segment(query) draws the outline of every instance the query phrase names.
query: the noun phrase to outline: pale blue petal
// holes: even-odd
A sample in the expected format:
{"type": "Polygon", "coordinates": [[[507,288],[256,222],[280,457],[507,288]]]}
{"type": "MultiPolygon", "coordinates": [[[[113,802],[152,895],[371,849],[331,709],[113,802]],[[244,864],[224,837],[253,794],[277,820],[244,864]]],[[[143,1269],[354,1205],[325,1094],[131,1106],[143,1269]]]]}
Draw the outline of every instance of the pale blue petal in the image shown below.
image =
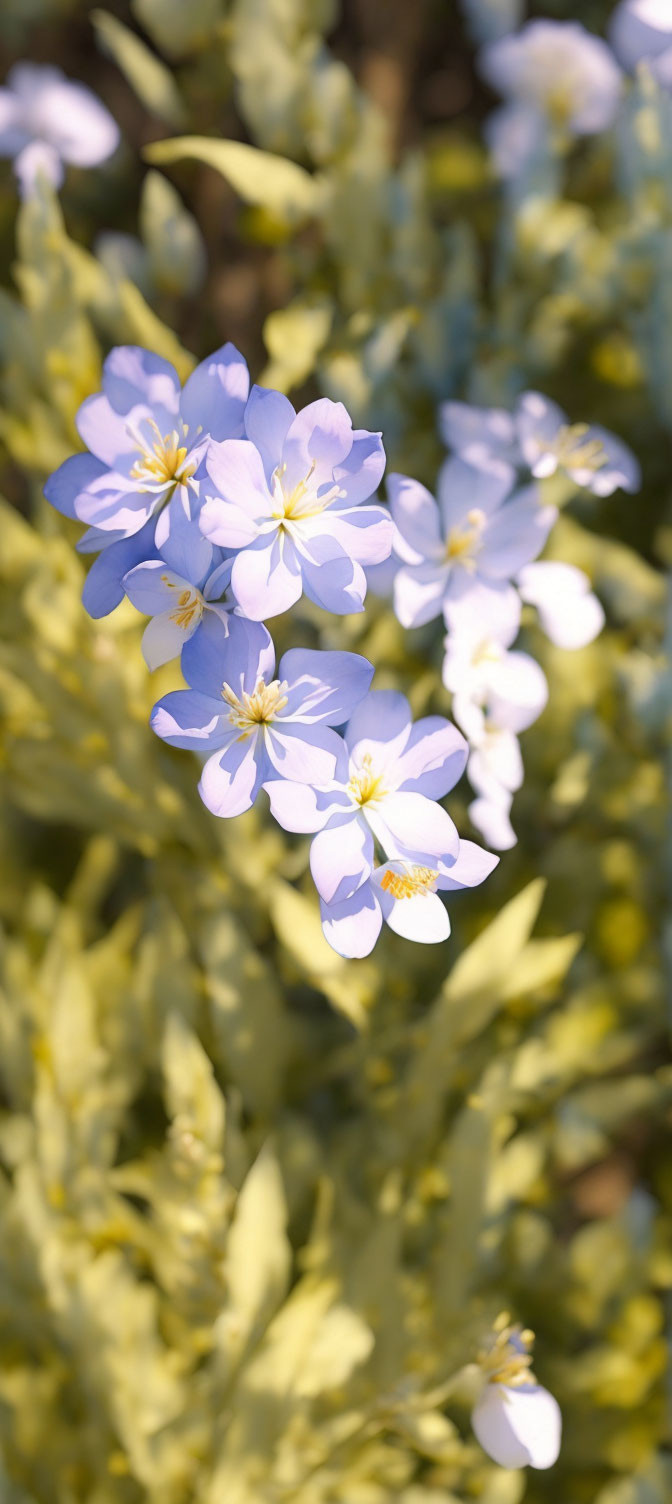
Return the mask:
{"type": "Polygon", "coordinates": [[[340,651],[325,651],[296,648],[288,651],[279,663],[278,677],[289,684],[287,707],[282,711],[282,718],[304,723],[322,722],[334,726],[342,725],[352,714],[356,706],[368,692],[374,671],[373,667],[367,659],[357,654],[340,651]]]}
{"type": "Polygon", "coordinates": [[[149,722],[157,736],[174,746],[206,752],[227,744],[238,734],[223,717],[222,712],[226,708],[221,701],[192,690],[176,690],[162,697],[153,708],[149,722]]]}
{"type": "Polygon", "coordinates": [[[382,916],[380,904],[371,884],[367,882],[362,885],[352,897],[341,903],[328,905],[321,901],[320,906],[323,931],[328,942],[337,953],[346,958],[361,958],[367,956],[374,948],[382,926],[382,916]]]}
{"type": "Polygon", "coordinates": [[[443,798],[458,782],[464,771],[468,754],[468,746],[456,727],[442,717],[433,716],[421,719],[412,726],[407,744],[398,761],[397,773],[402,791],[419,793],[432,800],[443,798]]]}
{"type": "MultiPolygon", "coordinates": [[[[350,801],[342,786],[335,780],[323,788],[316,788],[306,784],[277,780],[263,785],[269,797],[272,815],[284,829],[296,833],[313,833],[321,829],[334,814],[350,809],[350,801]]],[[[343,767],[343,758],[340,752],[336,773],[337,780],[341,774],[347,780],[347,759],[343,767]]]]}
{"type": "Polygon", "coordinates": [[[242,437],[244,412],[249,390],[249,373],[245,359],[232,343],[227,344],[199,364],[186,382],[180,401],[180,412],[191,433],[201,430],[217,441],[242,437]]]}
{"type": "Polygon", "coordinates": [[[73,518],[78,516],[76,508],[79,497],[88,490],[90,485],[107,473],[107,468],[104,463],[90,454],[77,453],[66,460],[47,480],[44,487],[44,494],[48,502],[64,515],[73,518]]]}
{"type": "Polygon", "coordinates": [[[277,777],[299,783],[324,785],[333,780],[339,760],[341,740],[336,732],[325,726],[300,725],[278,718],[265,727],[264,741],[269,763],[267,778],[277,777]]]}
{"type": "Polygon", "coordinates": [[[386,460],[381,434],[364,430],[356,430],[353,434],[352,446],[344,461],[334,468],[334,479],[338,485],[347,506],[356,506],[365,501],[377,490],[384,472],[386,460]]]}
{"type": "Polygon", "coordinates": [[[180,381],[173,365],[159,355],[137,346],[120,346],[113,349],[104,362],[102,388],[116,414],[130,415],[135,408],[146,408],[153,415],[162,432],[172,430],[179,413],[180,381]]]}
{"type": "Polygon", "coordinates": [[[299,412],[289,428],[283,447],[282,461],[286,468],[283,477],[283,488],[288,494],[302,481],[311,475],[314,488],[332,484],[335,466],[342,466],[352,447],[353,435],[351,420],[343,405],[324,398],[310,404],[299,412]]]}
{"type": "Polygon", "coordinates": [[[411,478],[397,473],[392,473],[386,478],[391,512],[398,534],[395,540],[395,550],[405,563],[416,565],[425,560],[440,561],[444,552],[444,543],[441,531],[439,508],[433,496],[423,485],[411,478]]]}
{"type": "Polygon", "coordinates": [[[199,793],[207,808],[218,817],[230,818],[242,813],[251,807],[267,774],[267,762],[259,735],[255,734],[235,740],[223,752],[214,754],[204,765],[199,786],[199,793]]]}
{"type": "Polygon", "coordinates": [[[361,756],[372,754],[378,764],[381,754],[392,750],[396,759],[408,741],[411,724],[411,711],[406,697],[397,691],[387,690],[376,690],[369,693],[356,708],[347,725],[345,732],[345,742],[351,754],[361,756]]]}
{"type": "Polygon", "coordinates": [[[319,894],[326,903],[336,903],[350,898],[370,876],[373,869],[374,845],[370,830],[359,814],[353,814],[348,817],[335,817],[330,824],[316,835],[311,845],[310,862],[312,876],[319,894]]]}
{"type": "Polygon", "coordinates": [[[195,689],[216,698],[221,696],[222,685],[226,682],[238,696],[242,690],[253,694],[259,679],[272,679],[275,663],[275,656],[272,641],[267,630],[261,623],[251,622],[234,612],[207,610],[204,615],[198,633],[185,644],[182,656],[182,671],[186,680],[195,689]]]}
{"type": "Polygon", "coordinates": [[[281,462],[283,446],[288,431],[296,416],[295,409],[287,397],[278,392],[255,385],[251,391],[245,411],[245,429],[247,436],[254,444],[262,459],[267,481],[269,485],[274,470],[281,462]]]}
{"type": "Polygon", "coordinates": [[[116,541],[110,544],[92,564],[83,587],[82,600],[87,612],[96,619],[108,615],[124,598],[123,576],[138,563],[155,555],[152,519],[142,530],[129,538],[116,541]]]}
{"type": "Polygon", "coordinates": [[[278,615],[290,609],[302,595],[302,578],[300,566],[292,540],[285,534],[274,532],[259,539],[257,543],[241,551],[232,563],[231,588],[239,607],[250,620],[259,621],[278,615]]]}

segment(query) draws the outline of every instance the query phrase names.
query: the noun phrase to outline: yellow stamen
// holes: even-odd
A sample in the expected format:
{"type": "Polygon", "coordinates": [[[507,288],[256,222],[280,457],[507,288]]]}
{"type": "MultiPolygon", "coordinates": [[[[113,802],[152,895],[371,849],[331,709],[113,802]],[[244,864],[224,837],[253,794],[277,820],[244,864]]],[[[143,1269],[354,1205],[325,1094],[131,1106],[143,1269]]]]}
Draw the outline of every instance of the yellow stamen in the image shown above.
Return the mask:
{"type": "Polygon", "coordinates": [[[500,1384],[515,1388],[534,1381],[531,1365],[533,1360],[531,1351],[534,1341],[534,1333],[529,1329],[523,1329],[517,1324],[509,1324],[509,1313],[502,1313],[494,1323],[487,1347],[478,1354],[478,1362],[489,1382],[500,1384]]]}
{"type": "Polygon", "coordinates": [[[201,593],[196,587],[183,589],[172,581],[165,574],[161,576],[162,583],[171,591],[180,591],[175,609],[170,612],[170,619],[185,631],[190,626],[196,617],[199,621],[204,612],[204,602],[201,593]]]}
{"type": "Polygon", "coordinates": [[[382,774],[374,774],[371,754],[365,754],[362,759],[362,765],[360,770],[352,774],[347,786],[347,791],[353,801],[361,807],[370,802],[380,797],[384,791],[382,774]]]}
{"type": "Polygon", "coordinates": [[[181,424],[182,432],[175,429],[170,434],[162,435],[155,421],[148,420],[147,425],[155,436],[153,443],[147,440],[141,432],[133,433],[140,452],[140,457],[130,471],[131,478],[150,485],[185,484],[193,475],[196,467],[187,465],[188,446],[184,442],[187,432],[186,426],[181,424]]]}
{"type": "Polygon", "coordinates": [[[230,723],[247,735],[258,730],[260,726],[270,724],[288,703],[287,682],[274,680],[268,685],[260,677],[252,695],[243,690],[239,698],[227,683],[222,685],[221,695],[231,708],[229,716],[230,723]]]}
{"type": "Polygon", "coordinates": [[[486,520],[485,514],[478,508],[472,508],[467,515],[466,524],[449,530],[445,550],[445,558],[447,562],[453,562],[457,560],[469,571],[473,571],[475,567],[475,556],[481,547],[481,536],[486,520]]]}
{"type": "Polygon", "coordinates": [[[381,880],[381,886],[385,891],[389,892],[394,899],[399,900],[419,895],[425,896],[436,891],[436,882],[438,878],[438,871],[417,865],[412,865],[407,872],[398,872],[390,868],[386,870],[381,880]]]}
{"type": "Polygon", "coordinates": [[[559,464],[572,469],[587,469],[594,472],[604,467],[607,462],[607,455],[602,441],[598,438],[586,441],[586,436],[589,432],[589,425],[582,423],[571,425],[563,425],[558,432],[552,448],[559,464]]]}

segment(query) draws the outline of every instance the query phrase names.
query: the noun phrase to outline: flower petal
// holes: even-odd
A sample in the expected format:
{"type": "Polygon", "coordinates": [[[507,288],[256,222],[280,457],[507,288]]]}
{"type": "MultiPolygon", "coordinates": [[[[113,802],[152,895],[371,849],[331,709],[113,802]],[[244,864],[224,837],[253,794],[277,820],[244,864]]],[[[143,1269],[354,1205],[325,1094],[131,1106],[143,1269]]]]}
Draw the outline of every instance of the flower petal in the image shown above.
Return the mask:
{"type": "Polygon", "coordinates": [[[398,760],[396,776],[403,791],[419,793],[432,800],[443,798],[457,783],[465,769],[468,753],[467,743],[454,725],[442,717],[433,716],[422,719],[413,725],[405,748],[398,760]]]}
{"type": "Polygon", "coordinates": [[[227,683],[238,696],[243,690],[252,695],[260,678],[266,680],[272,677],[275,665],[275,655],[272,640],[266,628],[260,623],[250,621],[233,611],[208,609],[205,613],[198,632],[184,647],[182,657],[182,671],[187,681],[193,688],[220,700],[223,683],[227,683]]]}
{"type": "Polygon", "coordinates": [[[103,364],[103,390],[113,410],[118,414],[132,417],[137,409],[149,410],[162,432],[172,430],[179,413],[180,380],[172,364],[159,355],[139,346],[121,346],[113,348],[103,364]]]}
{"type": "Polygon", "coordinates": [[[127,572],[140,562],[154,555],[153,522],[151,518],[142,530],[128,538],[112,542],[92,564],[83,587],[82,600],[86,610],[93,618],[98,619],[108,614],[120,603],[124,596],[123,579],[127,572]]]}
{"type": "Polygon", "coordinates": [[[436,892],[418,893],[398,899],[382,885],[387,873],[404,870],[400,863],[388,863],[376,870],[373,879],[385,921],[392,930],[402,937],[418,943],[439,943],[449,938],[451,927],[447,909],[436,892]]]}
{"type": "Polygon", "coordinates": [[[353,433],[351,419],[342,403],[323,398],[304,407],[290,425],[283,445],[282,460],[285,467],[283,478],[283,488],[288,494],[311,474],[313,487],[332,484],[335,466],[343,465],[353,445],[353,433]]]}
{"type": "Polygon", "coordinates": [[[89,453],[77,453],[68,458],[48,479],[44,486],[44,494],[48,502],[64,515],[73,518],[78,517],[77,503],[81,495],[89,490],[90,485],[108,473],[104,463],[89,453]]]}
{"type": "Polygon", "coordinates": [[[170,611],[153,616],[145,628],[142,639],[142,650],[145,661],[150,672],[180,656],[184,645],[198,629],[200,617],[196,614],[188,624],[181,626],[170,611]]]}
{"type": "Polygon", "coordinates": [[[571,565],[557,561],[542,561],[526,565],[519,573],[518,584],[522,600],[536,606],[541,626],[555,645],[567,649],[577,649],[586,645],[596,637],[604,625],[605,617],[603,609],[597,597],[591,592],[588,577],[580,570],[571,565]]]}
{"type": "Polygon", "coordinates": [[[419,861],[426,857],[428,865],[431,858],[457,857],[459,850],[459,836],[452,819],[440,805],[418,793],[394,792],[366,807],[366,817],[387,856],[391,858],[412,858],[419,861]]]}
{"type": "Polygon", "coordinates": [[[327,906],[322,900],[320,906],[323,931],[328,942],[337,953],[347,958],[361,958],[367,956],[374,948],[382,926],[382,915],[379,901],[370,883],[364,883],[349,900],[327,906]]]}
{"type": "Polygon", "coordinates": [[[274,469],[280,464],[284,442],[288,431],[296,416],[296,411],[287,397],[273,390],[254,385],[251,390],[245,413],[244,423],[247,437],[255,445],[261,456],[267,481],[269,486],[274,469]]]}
{"type": "Polygon", "coordinates": [[[370,498],[379,486],[385,468],[386,458],[381,434],[362,430],[354,430],[352,438],[352,445],[345,459],[334,468],[334,478],[348,507],[356,506],[370,498]]]}
{"type": "Polygon", "coordinates": [[[239,737],[228,745],[222,752],[215,753],[204,765],[199,786],[199,793],[206,807],[216,816],[230,818],[244,812],[253,805],[267,771],[267,766],[262,743],[258,733],[249,736],[239,737]]]}
{"type": "Polygon", "coordinates": [[[333,780],[339,760],[341,741],[336,732],[324,726],[306,725],[297,725],[277,719],[264,728],[264,742],[268,759],[269,769],[265,776],[270,779],[275,771],[275,776],[295,782],[323,785],[333,780]]]}
{"type": "Polygon", "coordinates": [[[546,1469],[553,1465],[559,1455],[562,1423],[560,1409],[554,1397],[540,1385],[527,1385],[516,1388],[488,1382],[472,1414],[472,1425],[476,1436],[486,1453],[502,1467],[515,1468],[530,1465],[538,1469],[546,1469]]]}
{"type": "Polygon", "coordinates": [[[374,847],[371,832],[360,817],[352,815],[343,817],[337,817],[317,834],[311,844],[310,863],[312,876],[319,894],[326,903],[341,902],[349,898],[370,876],[373,869],[374,847]]]}
{"type": "MultiPolygon", "coordinates": [[[[326,513],[312,520],[316,531],[326,529],[339,545],[345,555],[363,565],[374,565],[388,558],[391,551],[394,534],[394,526],[390,516],[382,506],[359,506],[351,509],[329,508],[326,513]]],[[[312,532],[304,525],[302,532],[312,532]]]]}
{"type": "Polygon", "coordinates": [[[305,723],[324,722],[331,726],[342,725],[350,717],[356,706],[368,691],[374,672],[373,665],[361,655],[339,651],[325,651],[295,648],[288,651],[279,664],[278,677],[289,684],[287,707],[281,713],[282,720],[305,723]]]}
{"type": "Polygon", "coordinates": [[[537,486],[530,486],[519,492],[490,522],[483,536],[482,546],[477,561],[479,572],[497,579],[509,579],[540,553],[557,518],[557,511],[553,506],[540,506],[537,486]]]}
{"type": "Polygon", "coordinates": [[[486,879],[498,864],[499,858],[469,840],[461,839],[457,857],[451,865],[441,865],[437,885],[439,889],[446,891],[454,891],[477,886],[486,879]]]}
{"type": "Polygon", "coordinates": [[[285,830],[297,833],[313,833],[322,829],[334,814],[347,812],[350,807],[349,797],[337,782],[329,783],[323,788],[316,788],[306,784],[277,780],[263,784],[268,795],[273,816],[285,830]]]}
{"type": "Polygon", "coordinates": [[[249,372],[244,358],[232,343],[228,342],[199,364],[187,380],[180,399],[180,412],[190,431],[195,433],[199,429],[217,441],[242,437],[244,430],[244,412],[249,390],[249,372]]]}
{"type": "Polygon", "coordinates": [[[193,690],[176,690],[162,697],[153,708],[150,719],[151,726],[157,736],[176,747],[193,749],[204,752],[232,741],[235,734],[222,714],[224,708],[221,702],[193,690]]]}
{"type": "Polygon", "coordinates": [[[231,577],[231,589],[240,608],[250,620],[260,621],[287,611],[301,597],[303,586],[300,566],[292,540],[287,535],[276,532],[258,539],[256,544],[240,551],[233,563],[231,577]]]}
{"type": "Polygon", "coordinates": [[[393,473],[387,477],[387,488],[392,516],[399,535],[395,540],[395,550],[406,563],[417,565],[424,560],[439,561],[444,551],[439,509],[436,501],[429,491],[418,482],[404,475],[393,473]]]}
{"type": "Polygon", "coordinates": [[[397,691],[385,690],[370,691],[360,703],[352,714],[345,731],[345,741],[351,756],[359,766],[364,756],[371,755],[376,768],[396,759],[408,742],[411,724],[411,711],[406,697],[397,691]]]}
{"type": "MultiPolygon", "coordinates": [[[[206,460],[207,471],[219,497],[247,519],[258,524],[269,519],[272,511],[272,498],[267,485],[261,457],[254,445],[245,439],[230,439],[220,443],[211,443],[206,460]]],[[[239,541],[228,534],[222,524],[222,536],[217,536],[216,519],[220,516],[228,528],[232,525],[229,511],[220,510],[218,514],[214,500],[209,495],[201,515],[201,528],[213,542],[232,547],[243,546],[255,533],[248,530],[239,541]],[[212,524],[205,525],[206,508],[212,520],[212,524]]],[[[237,526],[244,528],[242,518],[237,526]]]]}
{"type": "Polygon", "coordinates": [[[404,566],[398,572],[394,581],[394,612],[402,625],[408,629],[423,625],[439,616],[443,607],[452,572],[448,564],[425,563],[415,566],[404,566]]]}

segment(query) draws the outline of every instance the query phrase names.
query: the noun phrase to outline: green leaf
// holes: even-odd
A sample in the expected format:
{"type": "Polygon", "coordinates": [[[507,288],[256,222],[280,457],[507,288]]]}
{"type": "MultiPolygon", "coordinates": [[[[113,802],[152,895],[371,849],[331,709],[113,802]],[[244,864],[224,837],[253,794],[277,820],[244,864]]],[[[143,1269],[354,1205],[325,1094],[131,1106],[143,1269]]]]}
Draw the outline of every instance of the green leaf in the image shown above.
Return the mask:
{"type": "Polygon", "coordinates": [[[185,122],[185,109],[173,75],[139,37],[114,16],[103,10],[94,10],[91,16],[100,46],[115,62],[142,103],[149,112],[177,127],[185,122]]]}
{"type": "Polygon", "coordinates": [[[146,158],[153,163],[164,164],[190,158],[203,162],[218,171],[247,203],[258,205],[274,214],[295,221],[301,221],[314,217],[319,213],[323,197],[323,183],[295,163],[241,142],[194,136],[187,136],[153,143],[144,149],[146,158]]]}

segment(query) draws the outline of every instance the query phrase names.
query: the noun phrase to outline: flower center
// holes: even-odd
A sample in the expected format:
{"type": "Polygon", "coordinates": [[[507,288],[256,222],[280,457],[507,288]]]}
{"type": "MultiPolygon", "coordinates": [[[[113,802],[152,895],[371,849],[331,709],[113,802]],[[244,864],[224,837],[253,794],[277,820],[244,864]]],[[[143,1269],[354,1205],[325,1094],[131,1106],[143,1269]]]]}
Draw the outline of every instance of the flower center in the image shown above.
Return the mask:
{"type": "Polygon", "coordinates": [[[381,797],[384,792],[382,774],[376,774],[373,769],[371,754],[365,754],[360,768],[352,772],[347,787],[347,791],[353,802],[361,807],[381,797]]]}
{"type": "Polygon", "coordinates": [[[515,1388],[535,1381],[531,1371],[534,1333],[515,1324],[510,1325],[508,1313],[502,1313],[494,1323],[487,1347],[478,1354],[479,1365],[489,1381],[515,1388]]]}
{"type": "Polygon", "coordinates": [[[284,488],[283,479],[286,469],[286,464],[278,466],[272,476],[272,490],[274,502],[273,515],[279,522],[281,527],[286,522],[298,521],[321,514],[334,499],[345,494],[335,484],[318,498],[316,488],[311,483],[316,467],[315,459],[305,476],[289,492],[284,488]]]}
{"type": "Polygon", "coordinates": [[[183,423],[168,434],[162,435],[154,419],[147,419],[144,426],[149,431],[149,437],[139,429],[135,431],[129,426],[129,430],[139,449],[140,456],[130,471],[131,478],[140,482],[143,489],[161,489],[168,485],[186,484],[194,474],[195,466],[187,462],[189,450],[186,441],[188,432],[187,426],[183,423]]]}
{"type": "Polygon", "coordinates": [[[607,456],[602,440],[597,438],[586,441],[586,436],[589,431],[589,425],[581,423],[570,425],[563,425],[558,432],[552,446],[552,450],[559,464],[566,468],[577,469],[587,469],[594,472],[604,467],[607,462],[607,456]]]}
{"type": "Polygon", "coordinates": [[[177,593],[177,602],[174,608],[170,612],[170,619],[183,629],[189,628],[196,617],[200,622],[204,609],[204,602],[200,591],[194,587],[183,588],[168,579],[167,575],[161,575],[161,581],[170,590],[177,593]]]}
{"type": "Polygon", "coordinates": [[[438,871],[419,865],[411,865],[406,870],[398,871],[388,867],[381,880],[381,887],[390,894],[396,900],[406,899],[418,895],[424,896],[436,891],[436,884],[438,877],[438,871]]]}
{"type": "Polygon", "coordinates": [[[447,537],[445,551],[445,560],[449,563],[458,562],[472,573],[475,567],[475,557],[481,546],[481,537],[487,518],[481,509],[473,508],[467,513],[464,523],[450,530],[447,537]]]}
{"type": "Polygon", "coordinates": [[[287,689],[287,682],[275,680],[267,685],[260,677],[252,694],[243,691],[239,698],[226,682],[222,686],[221,695],[230,707],[229,720],[232,725],[239,729],[246,735],[273,721],[288,702],[287,689]]]}

